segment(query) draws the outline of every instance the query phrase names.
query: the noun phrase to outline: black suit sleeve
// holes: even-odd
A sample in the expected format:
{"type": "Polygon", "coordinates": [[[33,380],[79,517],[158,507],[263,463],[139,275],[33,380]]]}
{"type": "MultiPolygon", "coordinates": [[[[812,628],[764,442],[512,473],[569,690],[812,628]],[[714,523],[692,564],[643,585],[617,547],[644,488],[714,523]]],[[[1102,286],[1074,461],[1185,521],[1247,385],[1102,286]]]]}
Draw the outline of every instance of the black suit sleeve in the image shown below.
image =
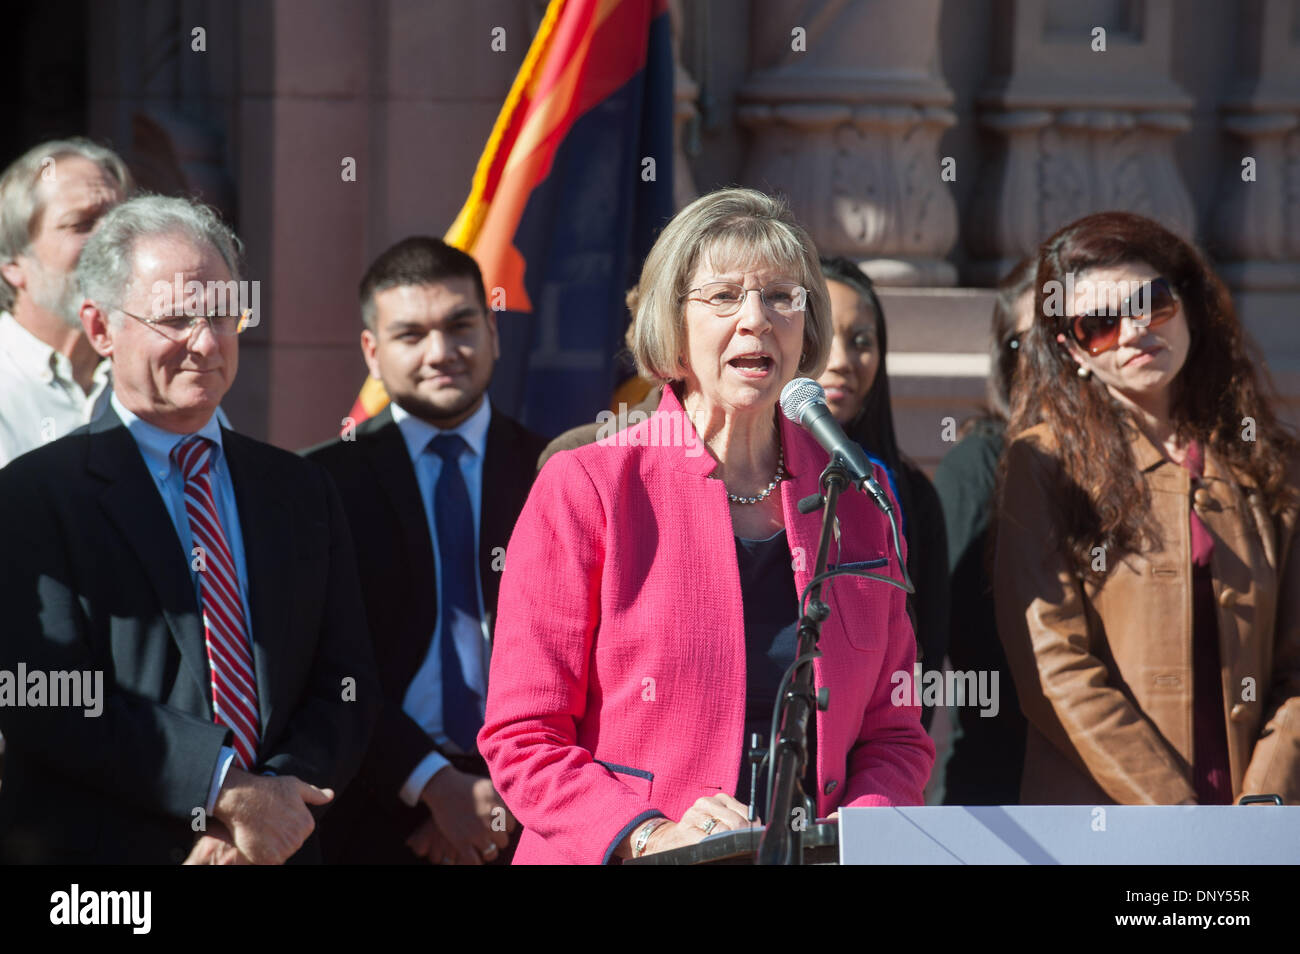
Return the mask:
{"type": "Polygon", "coordinates": [[[401,706],[401,699],[387,699],[384,704],[371,747],[366,757],[361,776],[387,800],[398,803],[401,789],[418,764],[436,750],[428,735],[401,706]]]}
{"type": "MultiPolygon", "coordinates": [[[[394,810],[400,809],[399,791],[417,765],[436,749],[426,732],[401,707],[410,676],[404,667],[394,663],[394,641],[402,638],[401,624],[413,611],[409,594],[402,594],[394,576],[375,568],[376,551],[401,546],[374,523],[379,519],[365,508],[374,494],[384,492],[373,485],[373,478],[360,462],[366,447],[336,439],[302,452],[303,456],[327,471],[338,490],[358,557],[373,564],[365,567],[370,576],[361,578],[363,601],[368,601],[367,613],[368,627],[383,696],[375,729],[355,783],[372,791],[394,810]]],[[[361,437],[371,437],[382,423],[376,418],[362,424],[361,437]]]]}
{"type": "Polygon", "coordinates": [[[355,776],[368,745],[381,704],[381,695],[364,611],[352,538],[337,490],[328,475],[316,464],[302,463],[319,490],[320,507],[328,514],[329,553],[327,586],[319,636],[308,678],[298,699],[279,703],[295,705],[286,731],[277,742],[273,752],[266,753],[262,763],[277,774],[290,774],[316,785],[341,790],[355,776]],[[351,679],[352,693],[344,693],[347,679],[351,679]]]}
{"type": "Polygon", "coordinates": [[[0,670],[17,675],[21,663],[28,672],[97,672],[102,678],[102,713],[87,718],[84,708],[0,706],[0,727],[12,747],[78,785],[143,809],[190,821],[194,807],[205,806],[221,746],[229,742],[229,730],[203,718],[115,686],[111,647],[97,644],[71,569],[70,548],[77,546],[76,528],[59,519],[47,494],[48,482],[30,469],[0,482],[0,527],[4,527],[0,555],[0,670]]]}

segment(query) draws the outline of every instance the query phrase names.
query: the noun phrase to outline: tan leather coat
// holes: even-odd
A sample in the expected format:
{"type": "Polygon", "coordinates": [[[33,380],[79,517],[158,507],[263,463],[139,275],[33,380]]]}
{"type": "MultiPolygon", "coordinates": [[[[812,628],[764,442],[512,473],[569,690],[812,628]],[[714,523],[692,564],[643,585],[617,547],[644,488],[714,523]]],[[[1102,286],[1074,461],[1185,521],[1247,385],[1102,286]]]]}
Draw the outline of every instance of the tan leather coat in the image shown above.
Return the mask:
{"type": "MultiPolygon", "coordinates": [[[[1109,574],[1100,586],[1079,581],[1059,548],[1056,440],[1043,424],[1024,432],[1011,444],[996,547],[995,592],[999,631],[1029,726],[1021,795],[1025,804],[1175,804],[1193,800],[1193,732],[1192,579],[1188,506],[1194,506],[1214,538],[1212,569],[1217,604],[1224,710],[1234,800],[1243,794],[1278,793],[1289,804],[1300,804],[1300,547],[1295,508],[1273,520],[1249,477],[1238,480],[1207,452],[1201,486],[1139,433],[1132,440],[1133,458],[1144,475],[1164,538],[1162,549],[1110,560],[1109,574]]],[[[1300,482],[1300,463],[1291,461],[1291,483],[1300,482]]]]}

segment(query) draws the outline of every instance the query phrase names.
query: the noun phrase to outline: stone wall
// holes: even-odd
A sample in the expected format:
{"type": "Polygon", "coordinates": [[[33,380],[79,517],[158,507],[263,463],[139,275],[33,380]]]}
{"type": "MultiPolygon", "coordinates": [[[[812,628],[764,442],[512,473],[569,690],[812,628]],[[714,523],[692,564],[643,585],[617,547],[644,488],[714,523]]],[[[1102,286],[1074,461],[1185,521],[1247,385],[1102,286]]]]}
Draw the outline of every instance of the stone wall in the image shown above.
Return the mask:
{"type": "MultiPolygon", "coordinates": [[[[1058,225],[1091,211],[1118,206],[1152,215],[1201,243],[1215,258],[1295,417],[1300,394],[1300,105],[1300,0],[772,0],[674,0],[678,77],[679,199],[732,182],[783,191],[824,250],[855,256],[885,289],[898,424],[905,448],[929,466],[941,456],[943,419],[965,417],[982,397],[991,283],[1058,225]]],[[[544,6],[533,0],[380,0],[371,4],[342,0],[177,0],[147,4],[91,4],[91,132],[136,153],[159,188],[196,190],[231,213],[248,244],[249,277],[262,279],[265,322],[243,341],[241,374],[226,407],[243,429],[286,446],[301,446],[335,433],[364,373],[357,347],[356,283],[368,260],[389,243],[414,232],[442,234],[466,195],[476,160],[544,6]],[[506,28],[506,50],[491,50],[492,28],[506,28]],[[355,182],[340,174],[347,158],[355,159],[355,182]],[[194,50],[194,28],[205,30],[205,50],[194,50]]]]}

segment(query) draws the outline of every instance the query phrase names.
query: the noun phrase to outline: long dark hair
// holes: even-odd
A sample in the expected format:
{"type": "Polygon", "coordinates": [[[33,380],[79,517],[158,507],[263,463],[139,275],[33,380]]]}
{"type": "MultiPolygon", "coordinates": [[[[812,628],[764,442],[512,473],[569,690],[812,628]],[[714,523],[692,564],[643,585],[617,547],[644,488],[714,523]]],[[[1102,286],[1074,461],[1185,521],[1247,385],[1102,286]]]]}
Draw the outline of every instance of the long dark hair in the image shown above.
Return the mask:
{"type": "Polygon", "coordinates": [[[1033,256],[1026,256],[998,283],[992,318],[992,339],[990,345],[990,373],[987,390],[989,410],[987,415],[1004,423],[1010,418],[1012,394],[1016,371],[1020,362],[1020,350],[1011,346],[1016,337],[1018,317],[1017,306],[1022,296],[1033,287],[1038,260],[1033,256]]]}
{"type": "MultiPolygon", "coordinates": [[[[900,471],[905,459],[899,450],[893,419],[888,376],[885,369],[887,350],[887,333],[883,309],[871,281],[852,260],[842,257],[821,257],[822,274],[829,281],[838,281],[854,289],[867,303],[872,316],[880,359],[878,371],[857,415],[845,428],[846,435],[861,444],[870,454],[883,461],[894,475],[900,497],[911,497],[900,471]]],[[[899,499],[899,504],[906,515],[910,500],[899,499]]]]}
{"type": "Polygon", "coordinates": [[[974,415],[963,422],[958,432],[959,437],[964,437],[976,429],[991,429],[1001,433],[1005,428],[1010,416],[1011,397],[1020,356],[1019,343],[1017,339],[1018,303],[1022,295],[1033,288],[1038,260],[1032,255],[1021,259],[998,283],[992,313],[992,326],[989,346],[990,371],[986,384],[986,399],[974,415]]]}
{"type": "Polygon", "coordinates": [[[1136,423],[1099,380],[1079,378],[1074,360],[1055,337],[1063,328],[1061,317],[1045,313],[1046,289],[1064,287],[1067,274],[1145,262],[1171,283],[1180,298],[1191,336],[1187,359],[1171,385],[1172,422],[1179,439],[1194,440],[1237,473],[1253,477],[1274,515],[1294,501],[1296,492],[1285,484],[1286,457],[1296,449],[1295,439],[1280,425],[1247,351],[1247,344],[1227,289],[1192,246],[1152,220],[1125,211],[1093,214],[1067,225],[1045,241],[1038,254],[1034,324],[1022,342],[1008,433],[1013,436],[1041,422],[1049,426],[1059,446],[1065,537],[1061,542],[1079,575],[1093,578],[1092,549],[1100,544],[1113,559],[1140,550],[1145,543],[1158,547],[1161,535],[1150,519],[1150,497],[1130,451],[1129,440],[1136,423]],[[1255,421],[1255,441],[1241,440],[1247,417],[1255,421]]]}

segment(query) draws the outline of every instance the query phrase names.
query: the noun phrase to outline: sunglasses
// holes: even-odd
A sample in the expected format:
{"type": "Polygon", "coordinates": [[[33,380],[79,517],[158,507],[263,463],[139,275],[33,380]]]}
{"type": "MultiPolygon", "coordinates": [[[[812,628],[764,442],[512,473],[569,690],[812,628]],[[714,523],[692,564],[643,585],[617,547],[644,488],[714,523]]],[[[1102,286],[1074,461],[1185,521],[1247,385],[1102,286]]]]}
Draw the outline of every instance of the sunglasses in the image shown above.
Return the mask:
{"type": "Polygon", "coordinates": [[[1094,357],[1115,347],[1120,337],[1122,319],[1127,316],[1141,327],[1155,327],[1167,322],[1177,313],[1179,299],[1166,278],[1156,278],[1146,284],[1146,296],[1141,295],[1143,288],[1126,298],[1115,314],[1108,309],[1075,316],[1066,316],[1076,343],[1094,357]]]}

